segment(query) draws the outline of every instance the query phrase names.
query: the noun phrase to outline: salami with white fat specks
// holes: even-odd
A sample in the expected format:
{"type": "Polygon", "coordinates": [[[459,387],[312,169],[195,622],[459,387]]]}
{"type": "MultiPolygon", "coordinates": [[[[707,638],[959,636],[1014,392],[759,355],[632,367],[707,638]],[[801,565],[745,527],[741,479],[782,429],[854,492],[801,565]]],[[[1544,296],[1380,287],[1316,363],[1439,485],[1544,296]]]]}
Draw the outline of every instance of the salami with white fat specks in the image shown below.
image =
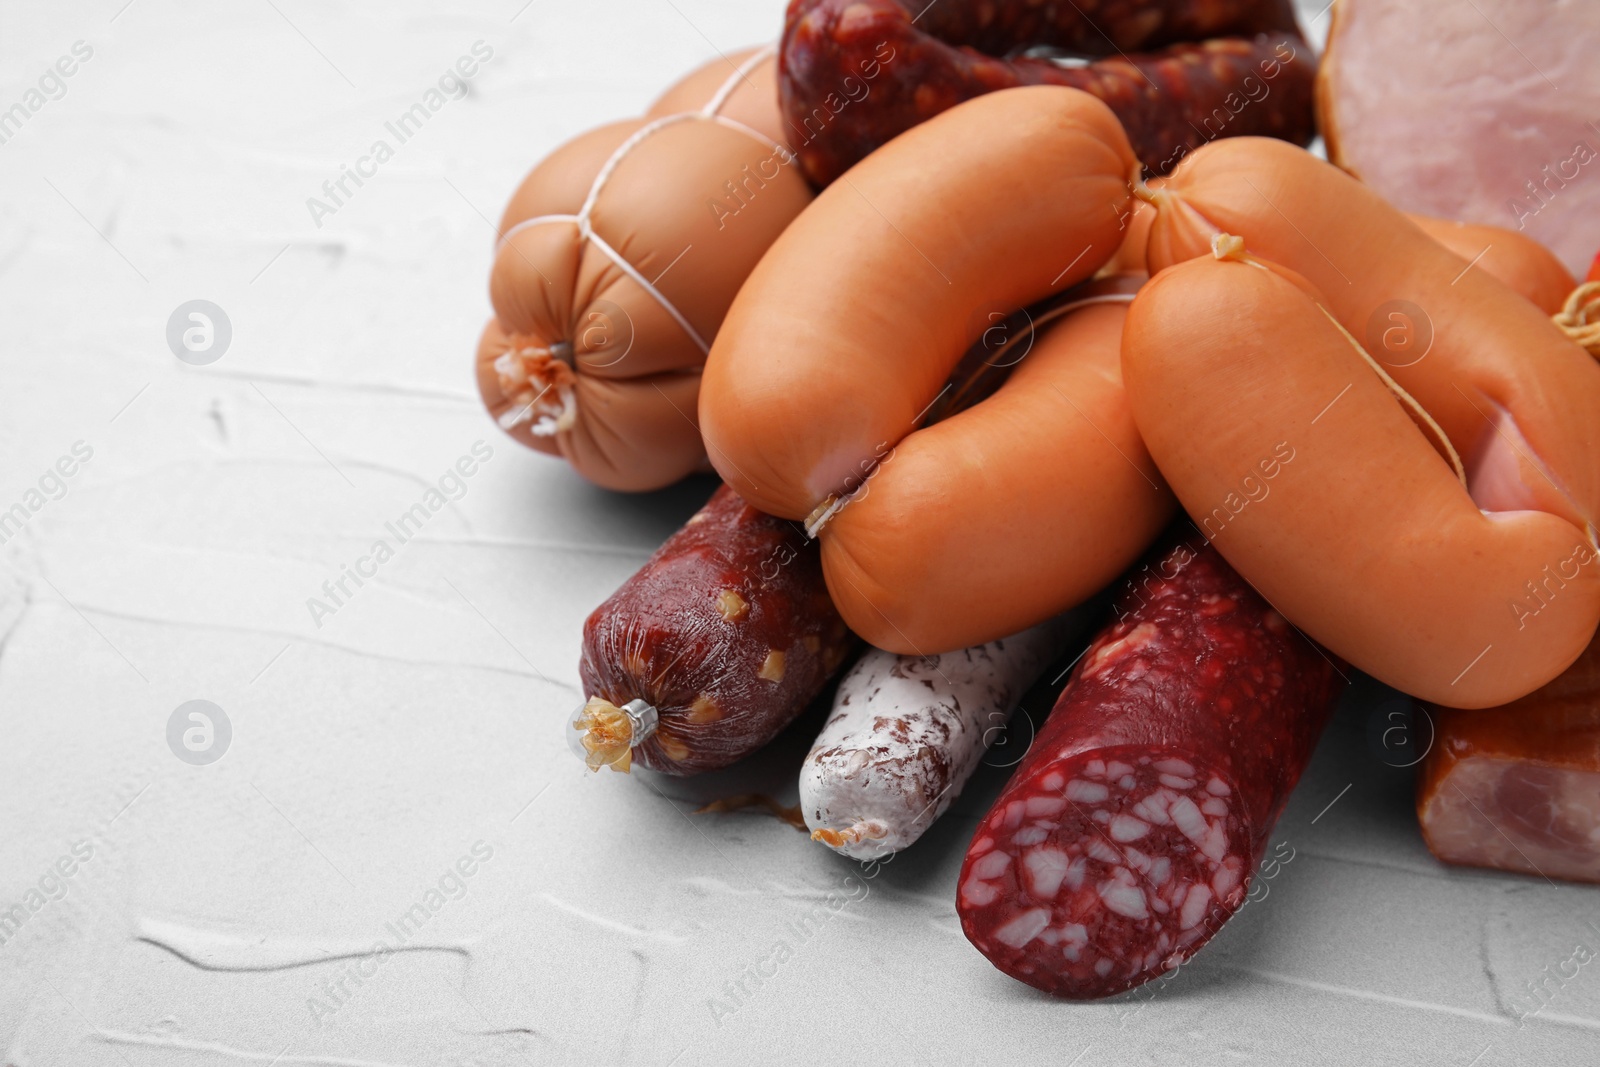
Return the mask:
{"type": "Polygon", "coordinates": [[[1288,624],[1207,543],[1169,538],[1130,576],[1111,623],[1091,644],[1013,778],[979,826],[959,874],[956,905],[965,935],[1000,971],[1049,993],[1070,999],[1120,994],[1190,959],[1240,906],[1276,821],[1309,759],[1343,688],[1343,674],[1326,654],[1288,624]]]}

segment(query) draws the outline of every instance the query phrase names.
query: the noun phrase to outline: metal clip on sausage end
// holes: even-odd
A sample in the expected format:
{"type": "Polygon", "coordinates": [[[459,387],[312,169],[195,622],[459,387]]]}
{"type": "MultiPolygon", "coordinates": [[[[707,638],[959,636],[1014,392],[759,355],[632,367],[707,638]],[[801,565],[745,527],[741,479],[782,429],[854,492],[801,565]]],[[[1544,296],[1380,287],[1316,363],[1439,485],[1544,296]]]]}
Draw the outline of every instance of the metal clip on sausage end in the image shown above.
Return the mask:
{"type": "Polygon", "coordinates": [[[634,699],[619,707],[600,697],[591,697],[566,724],[564,732],[568,747],[591,771],[598,772],[603,766],[622,773],[630,773],[632,748],[643,743],[655,733],[659,723],[659,716],[656,708],[643,700],[634,699]]]}

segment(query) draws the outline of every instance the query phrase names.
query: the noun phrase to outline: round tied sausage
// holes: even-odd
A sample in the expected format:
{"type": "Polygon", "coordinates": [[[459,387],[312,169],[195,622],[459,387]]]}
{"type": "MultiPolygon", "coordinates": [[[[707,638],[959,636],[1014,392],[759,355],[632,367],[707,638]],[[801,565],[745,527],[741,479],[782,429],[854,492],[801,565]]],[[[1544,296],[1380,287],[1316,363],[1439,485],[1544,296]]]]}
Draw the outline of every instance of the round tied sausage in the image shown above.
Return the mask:
{"type": "Polygon", "coordinates": [[[1175,512],[1175,502],[1139,436],[1121,384],[1120,343],[1127,304],[1140,279],[1124,277],[1084,285],[1038,309],[987,352],[994,364],[1015,366],[994,396],[900,439],[820,528],[824,572],[835,603],[851,628],[875,646],[906,654],[934,654],[996,639],[1047,619],[1103,589],[1148,547],[1175,512]]]}
{"type": "Polygon", "coordinates": [[[780,517],[803,519],[838,495],[917,425],[968,346],[987,328],[986,312],[1010,313],[1088,277],[1117,250],[1135,159],[1114,114],[1087,93],[1056,87],[1028,87],[979,96],[906,133],[821,194],[773,246],[741,289],[712,348],[701,387],[700,420],[711,461],[723,478],[753,505],[780,517]]]}
{"type": "Polygon", "coordinates": [[[855,860],[878,858],[911,845],[950,807],[1028,688],[1088,621],[1082,608],[1017,634],[979,646],[932,657],[899,656],[882,650],[871,649],[841,678],[830,714],[800,771],[800,807],[814,839],[855,860]]]}
{"type": "MultiPolygon", "coordinates": [[[[1518,698],[1555,677],[1581,653],[1600,619],[1600,575],[1586,530],[1565,515],[1527,506],[1493,507],[1472,495],[1419,427],[1347,333],[1298,279],[1263,264],[1206,258],[1166,269],[1146,285],[1131,307],[1123,341],[1123,369],[1129,401],[1146,445],[1187,510],[1225,558],[1298,627],[1364,671],[1416,697],[1453,707],[1486,707],[1518,698]]],[[[1490,293],[1527,311],[1536,325],[1545,321],[1532,306],[1495,285],[1490,293]]]]}
{"type": "Polygon", "coordinates": [[[1219,3],[1135,2],[1089,17],[1075,4],[996,4],[972,0],[793,0],[781,45],[780,90],[789,136],[807,176],[821,187],[892,138],[964,100],[1010,86],[1050,84],[1086,90],[1105,101],[1122,121],[1138,156],[1151,173],[1166,173],[1184,154],[1213,138],[1251,134],[1277,136],[1305,145],[1314,134],[1313,95],[1317,58],[1298,36],[1290,5],[1274,0],[1223,0],[1219,3]]]}
{"type": "Polygon", "coordinates": [[[528,175],[505,209],[490,286],[495,315],[481,337],[475,366],[483,400],[502,428],[523,444],[565,458],[586,478],[610,489],[643,490],[667,485],[705,464],[695,420],[700,368],[733,295],[762,254],[811,197],[794,166],[777,117],[771,48],[708,64],[668,91],[646,117],[602,126],[559,147],[528,175]]]}
{"type": "Polygon", "coordinates": [[[585,621],[580,674],[589,700],[569,723],[568,735],[592,769],[629,770],[633,760],[663,773],[685,775],[724,767],[765,744],[806,707],[856,644],[828,599],[821,577],[816,549],[794,525],[757,512],[725,486],[585,621]]]}
{"type": "Polygon", "coordinates": [[[957,888],[957,912],[968,940],[1004,973],[1059,997],[1107,997],[1149,980],[1189,959],[1241,905],[1271,833],[1333,710],[1343,683],[1334,663],[1272,610],[1214,550],[1197,539],[1165,544],[1132,574],[1116,605],[1116,618],[1091,644],[1009,784],[980,823],[963,863],[957,888]]]}
{"type": "Polygon", "coordinates": [[[1440,424],[1469,469],[1473,499],[1486,511],[1546,510],[1592,532],[1600,512],[1600,369],[1534,305],[1447,250],[1351,176],[1293,146],[1266,138],[1240,138],[1212,143],[1196,152],[1151,196],[1158,208],[1146,251],[1152,274],[1183,260],[1212,255],[1212,239],[1218,232],[1239,236],[1250,253],[1298,272],[1316,288],[1338,321],[1380,360],[1386,372],[1440,424]],[[1411,341],[1410,324],[1427,336],[1411,341]],[[1397,321],[1410,325],[1391,332],[1389,326],[1397,321]],[[1405,342],[1390,350],[1389,337],[1405,342]]]}

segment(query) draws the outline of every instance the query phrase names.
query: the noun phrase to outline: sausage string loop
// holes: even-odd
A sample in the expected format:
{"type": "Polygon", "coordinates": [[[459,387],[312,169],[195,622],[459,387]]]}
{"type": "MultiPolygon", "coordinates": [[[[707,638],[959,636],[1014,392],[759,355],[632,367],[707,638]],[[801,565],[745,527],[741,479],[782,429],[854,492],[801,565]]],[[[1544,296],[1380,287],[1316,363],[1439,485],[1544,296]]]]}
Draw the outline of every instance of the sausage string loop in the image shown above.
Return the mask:
{"type": "Polygon", "coordinates": [[[1600,281],[1591,281],[1581,285],[1569,295],[1561,311],[1552,316],[1552,321],[1573,341],[1592,355],[1600,359],[1600,322],[1592,321],[1600,315],[1600,281]]]}
{"type": "MultiPolygon", "coordinates": [[[[996,373],[1009,373],[1013,364],[995,362],[1001,354],[1025,340],[1030,340],[1045,325],[1077,309],[1097,304],[1132,303],[1135,293],[1095,293],[1048,306],[1036,316],[1031,315],[1021,331],[1010,337],[965,378],[947,383],[945,391],[954,391],[951,400],[941,405],[930,423],[955,413],[967,406],[962,399],[996,373]]],[[[830,520],[864,490],[882,462],[878,459],[866,470],[859,486],[845,494],[830,494],[810,512],[802,522],[807,539],[816,539],[830,520]]],[[[927,410],[932,410],[941,402],[939,397],[927,410]]]]}

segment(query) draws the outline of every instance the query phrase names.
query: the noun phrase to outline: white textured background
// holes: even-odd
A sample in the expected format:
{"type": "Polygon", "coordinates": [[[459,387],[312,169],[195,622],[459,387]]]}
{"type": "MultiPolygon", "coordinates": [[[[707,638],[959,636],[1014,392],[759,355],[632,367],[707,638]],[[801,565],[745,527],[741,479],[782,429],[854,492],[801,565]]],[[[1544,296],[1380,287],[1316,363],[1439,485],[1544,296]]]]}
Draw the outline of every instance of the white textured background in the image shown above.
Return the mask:
{"type": "Polygon", "coordinates": [[[693,781],[583,774],[556,737],[574,689],[580,622],[710,491],[704,480],[644,499],[609,496],[502,439],[478,407],[468,369],[483,317],[492,219],[525,169],[557,143],[601,121],[635,113],[677,75],[723,51],[776,35],[779,0],[474,3],[147,0],[0,4],[0,110],[81,39],[94,54],[0,152],[0,511],[17,501],[79,440],[94,456],[0,551],[0,911],[42,883],[55,894],[0,946],[0,1046],[7,1064],[519,1065],[811,1062],[1137,1064],[1591,1064],[1600,1061],[1600,964],[1556,986],[1536,1018],[1525,987],[1582,945],[1600,948],[1593,890],[1438,866],[1423,849],[1410,812],[1410,775],[1375,758],[1367,731],[1392,705],[1370,684],[1352,694],[1276,835],[1295,856],[1196,962],[1161,989],[1091,1006],[1053,1002],[994,971],[960,936],[952,902],[965,840],[1004,776],[989,768],[923,843],[876,871],[842,861],[770,817],[687,815],[702,800],[756,787],[790,798],[807,722],[738,772],[693,781]],[[467,490],[319,629],[304,604],[479,439],[495,449],[467,490]],[[480,39],[495,50],[465,99],[451,102],[320,229],[304,203],[480,39]],[[493,853],[410,941],[357,986],[348,971],[472,847],[493,853]],[[204,369],[179,364],[163,340],[171,310],[198,296],[225,308],[235,333],[225,358],[204,369]],[[197,768],[175,759],[164,736],[173,708],[198,697],[225,708],[235,735],[222,761],[197,768]],[[726,991],[784,939],[792,950],[775,973],[736,998],[726,991]],[[59,881],[50,872],[75,844],[92,856],[59,881]]]}

